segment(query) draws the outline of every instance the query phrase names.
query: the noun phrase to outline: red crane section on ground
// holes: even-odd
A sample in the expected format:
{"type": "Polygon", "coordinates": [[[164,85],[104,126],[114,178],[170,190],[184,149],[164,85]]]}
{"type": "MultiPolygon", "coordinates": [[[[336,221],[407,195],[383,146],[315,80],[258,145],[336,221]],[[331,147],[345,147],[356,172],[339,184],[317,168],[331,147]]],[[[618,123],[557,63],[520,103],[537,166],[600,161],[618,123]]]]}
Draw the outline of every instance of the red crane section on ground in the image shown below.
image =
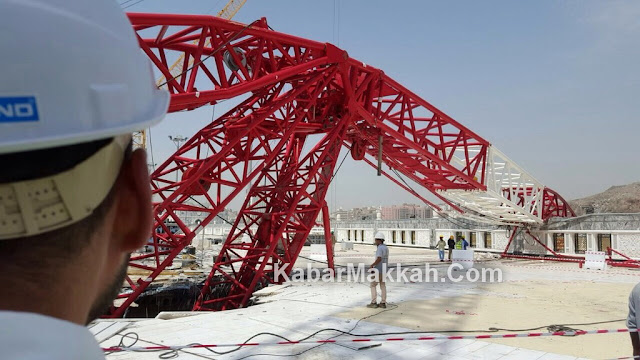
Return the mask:
{"type": "Polygon", "coordinates": [[[250,190],[195,305],[194,310],[221,310],[246,306],[254,290],[272,281],[275,267],[290,271],[312,227],[322,216],[326,236],[330,235],[325,196],[334,174],[340,151],[346,145],[354,159],[365,161],[406,190],[426,201],[409,186],[401,183],[382,168],[382,164],[429,190],[461,216],[502,224],[541,224],[550,217],[574,215],[569,206],[558,194],[545,187],[481,137],[375,68],[349,57],[346,52],[334,46],[272,31],[264,18],[247,25],[209,16],[131,13],[129,17],[138,37],[140,46],[166,80],[166,87],[171,93],[170,112],[190,110],[234,97],[246,97],[240,104],[199,131],[152,173],[155,231],[150,243],[151,253],[132,254],[130,266],[143,274],[137,279],[127,278],[131,291],[120,295],[122,303],[112,309],[112,316],[121,317],[126,309],[199,233],[246,187],[250,190]],[[179,215],[186,210],[206,214],[195,227],[185,223],[179,215]],[[182,54],[185,62],[181,76],[172,77],[168,68],[182,54]]]}

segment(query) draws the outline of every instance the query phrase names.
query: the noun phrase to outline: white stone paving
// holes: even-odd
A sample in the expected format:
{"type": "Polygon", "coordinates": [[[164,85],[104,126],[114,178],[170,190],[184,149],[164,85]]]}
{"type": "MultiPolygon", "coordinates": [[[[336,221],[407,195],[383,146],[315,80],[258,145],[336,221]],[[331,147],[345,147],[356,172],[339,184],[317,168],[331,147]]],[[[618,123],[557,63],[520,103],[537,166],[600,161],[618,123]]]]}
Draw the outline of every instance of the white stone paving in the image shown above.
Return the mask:
{"type": "MultiPolygon", "coordinates": [[[[331,314],[365,304],[368,299],[368,289],[362,284],[303,284],[286,287],[279,293],[266,298],[269,302],[244,309],[165,320],[150,319],[132,323],[123,333],[134,332],[141,338],[136,346],[151,346],[155,344],[174,345],[196,343],[236,343],[245,341],[250,335],[262,332],[273,332],[291,339],[298,339],[323,328],[351,330],[358,320],[337,318],[331,314]]],[[[297,358],[302,359],[513,359],[538,359],[555,360],[576,358],[472,340],[459,340],[441,341],[383,342],[379,346],[358,351],[355,346],[369,346],[360,344],[327,344],[313,348],[315,345],[294,345],[246,348],[228,355],[219,356],[202,349],[194,349],[179,353],[179,359],[203,359],[197,354],[219,359],[241,359],[251,355],[250,359],[273,359],[279,356],[293,355],[313,347],[297,358]],[[259,355],[255,354],[272,354],[277,356],[259,355]]],[[[441,291],[419,288],[415,283],[406,288],[390,285],[390,292],[396,297],[425,299],[445,295],[441,291]]],[[[369,333],[411,331],[403,328],[365,321],[359,322],[353,332],[362,334],[369,333]]],[[[107,359],[157,359],[159,353],[125,353],[112,353],[107,359]]],[[[117,345],[121,336],[115,336],[100,345],[107,347],[117,345]]],[[[313,339],[325,339],[336,336],[330,333],[323,333],[313,339]]],[[[274,337],[262,336],[252,341],[274,341],[274,337]]],[[[460,286],[454,291],[457,295],[471,290],[460,286]]]]}
{"type": "MultiPolygon", "coordinates": [[[[121,334],[134,331],[141,338],[135,346],[168,345],[182,345],[196,343],[239,343],[260,332],[272,332],[294,340],[304,337],[324,328],[334,328],[361,334],[410,331],[412,330],[363,320],[338,318],[336,314],[368,303],[369,297],[368,283],[324,283],[302,284],[298,283],[264,289],[260,304],[249,308],[190,316],[167,320],[152,319],[133,322],[121,334]]],[[[306,350],[298,359],[470,359],[577,360],[573,357],[473,340],[380,342],[378,346],[358,350],[358,347],[368,346],[373,343],[308,345],[307,344],[244,348],[227,355],[216,355],[204,349],[193,349],[178,353],[178,359],[200,359],[205,358],[228,359],[271,359],[298,354],[306,350]]],[[[637,282],[639,273],[622,269],[612,269],[606,272],[579,269],[573,264],[542,265],[537,262],[495,262],[494,264],[506,270],[509,282],[534,279],[555,281],[572,280],[591,280],[632,283],[637,282]]],[[[423,300],[444,297],[458,297],[465,294],[477,294],[483,292],[473,284],[465,283],[454,284],[448,283],[388,283],[390,303],[414,300],[423,300]]],[[[157,359],[159,353],[137,353],[123,352],[108,355],[108,359],[157,359]]],[[[105,347],[118,345],[121,336],[117,335],[101,343],[105,347]]],[[[328,339],[337,335],[327,332],[314,336],[314,340],[328,339]]],[[[271,336],[261,336],[251,341],[268,342],[278,340],[271,336]]],[[[216,351],[231,350],[228,348],[220,348],[216,351]]],[[[372,314],[380,310],[370,310],[372,314]]]]}

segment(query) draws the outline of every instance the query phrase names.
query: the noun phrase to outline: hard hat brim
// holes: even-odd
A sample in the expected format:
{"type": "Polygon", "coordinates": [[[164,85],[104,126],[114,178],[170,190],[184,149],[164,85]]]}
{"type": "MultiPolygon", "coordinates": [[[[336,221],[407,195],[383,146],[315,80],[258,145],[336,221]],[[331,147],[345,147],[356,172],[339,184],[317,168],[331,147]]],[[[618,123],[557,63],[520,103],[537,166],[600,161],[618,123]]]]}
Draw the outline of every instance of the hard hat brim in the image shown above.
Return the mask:
{"type": "Polygon", "coordinates": [[[0,225],[0,240],[23,238],[40,234],[74,224],[90,215],[106,197],[119,175],[126,147],[131,141],[131,135],[116,136],[113,141],[88,158],[69,170],[50,176],[11,183],[0,184],[0,193],[12,195],[0,199],[0,208],[11,209],[11,211],[3,216],[9,221],[3,221],[0,225]]]}

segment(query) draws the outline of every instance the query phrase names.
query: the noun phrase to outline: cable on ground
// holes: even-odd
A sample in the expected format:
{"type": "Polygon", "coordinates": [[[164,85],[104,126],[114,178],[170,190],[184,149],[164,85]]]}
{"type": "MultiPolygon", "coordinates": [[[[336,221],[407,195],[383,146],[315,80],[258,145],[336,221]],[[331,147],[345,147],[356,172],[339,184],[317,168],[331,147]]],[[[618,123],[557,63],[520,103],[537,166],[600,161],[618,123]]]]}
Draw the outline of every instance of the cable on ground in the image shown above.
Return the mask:
{"type": "MultiPolygon", "coordinates": [[[[560,336],[574,336],[588,334],[611,333],[624,331],[600,330],[583,331],[573,327],[578,326],[589,326],[623,321],[627,319],[620,319],[585,323],[565,324],[553,324],[530,328],[518,329],[508,329],[492,327],[488,329],[472,330],[429,330],[375,333],[357,334],[353,332],[361,321],[398,308],[398,306],[390,304],[391,307],[359,319],[353,327],[348,331],[332,328],[324,328],[298,340],[291,340],[281,335],[269,332],[263,332],[255,334],[231,350],[222,352],[213,350],[208,346],[196,343],[190,344],[184,347],[194,347],[206,349],[217,355],[224,355],[238,351],[244,347],[256,345],[252,340],[258,337],[267,335],[281,340],[286,344],[295,344],[306,341],[324,332],[333,332],[338,334],[327,339],[322,343],[298,353],[287,355],[262,353],[249,355],[238,360],[254,356],[298,356],[313,349],[328,343],[335,343],[330,340],[343,335],[347,335],[360,338],[365,337],[367,338],[381,336],[413,335],[430,334],[436,333],[447,334],[494,333],[505,331],[513,333],[523,333],[547,328],[548,332],[546,335],[560,336]]],[[[151,342],[140,339],[137,333],[130,332],[123,335],[118,346],[106,349],[107,354],[132,348],[139,341],[151,342]],[[124,337],[133,339],[132,344],[125,344],[124,337]],[[115,350],[115,348],[122,348],[122,350],[115,350]]],[[[167,351],[166,345],[157,344],[160,348],[137,349],[129,351],[152,352],[164,351],[160,355],[162,359],[177,357],[177,352],[185,349],[171,349],[167,351]]],[[[495,335],[479,335],[479,339],[495,337],[499,337],[500,333],[495,335]]],[[[507,334],[504,338],[520,337],[514,334],[507,334]]],[[[532,335],[536,337],[545,335],[537,333],[532,335]]],[[[430,337],[427,339],[436,339],[436,337],[430,337]]],[[[419,339],[406,339],[410,341],[419,339]]],[[[402,339],[390,339],[389,341],[402,339]]],[[[633,329],[625,332],[632,332],[633,329]]]]}

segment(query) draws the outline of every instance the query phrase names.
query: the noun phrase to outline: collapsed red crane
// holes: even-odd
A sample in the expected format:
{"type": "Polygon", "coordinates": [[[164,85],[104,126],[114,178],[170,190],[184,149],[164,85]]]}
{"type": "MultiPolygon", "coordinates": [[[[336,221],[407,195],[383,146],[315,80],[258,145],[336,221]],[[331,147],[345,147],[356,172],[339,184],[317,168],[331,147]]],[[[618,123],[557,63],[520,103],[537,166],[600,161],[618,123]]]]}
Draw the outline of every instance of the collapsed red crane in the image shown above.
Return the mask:
{"type": "Polygon", "coordinates": [[[551,217],[574,215],[569,206],[558,194],[545,187],[479,136],[376,69],[349,57],[346,52],[332,45],[300,38],[270,30],[265,19],[246,25],[209,16],[131,13],[129,17],[139,39],[140,46],[167,81],[164,85],[172,93],[170,112],[190,110],[237,96],[247,97],[240,104],[198,132],[151,174],[155,222],[151,254],[133,254],[129,265],[146,273],[136,280],[126,278],[132,290],[119,296],[125,301],[112,309],[112,316],[121,317],[126,309],[193,239],[210,222],[248,185],[249,192],[197,301],[193,310],[221,310],[245,306],[255,289],[269,283],[275,266],[291,269],[311,229],[322,211],[326,235],[329,231],[328,214],[325,198],[342,146],[348,147],[354,160],[363,160],[405,189],[419,196],[413,189],[400,183],[382,169],[382,163],[430,191],[461,214],[485,221],[514,224],[530,223],[539,224],[551,217]],[[195,228],[189,228],[178,215],[178,211],[197,211],[207,215],[195,228]],[[169,63],[184,54],[184,72],[175,78],[169,71],[169,63]],[[181,231],[171,232],[168,222],[175,222],[181,231]],[[187,69],[190,59],[194,65],[187,69]]]}

